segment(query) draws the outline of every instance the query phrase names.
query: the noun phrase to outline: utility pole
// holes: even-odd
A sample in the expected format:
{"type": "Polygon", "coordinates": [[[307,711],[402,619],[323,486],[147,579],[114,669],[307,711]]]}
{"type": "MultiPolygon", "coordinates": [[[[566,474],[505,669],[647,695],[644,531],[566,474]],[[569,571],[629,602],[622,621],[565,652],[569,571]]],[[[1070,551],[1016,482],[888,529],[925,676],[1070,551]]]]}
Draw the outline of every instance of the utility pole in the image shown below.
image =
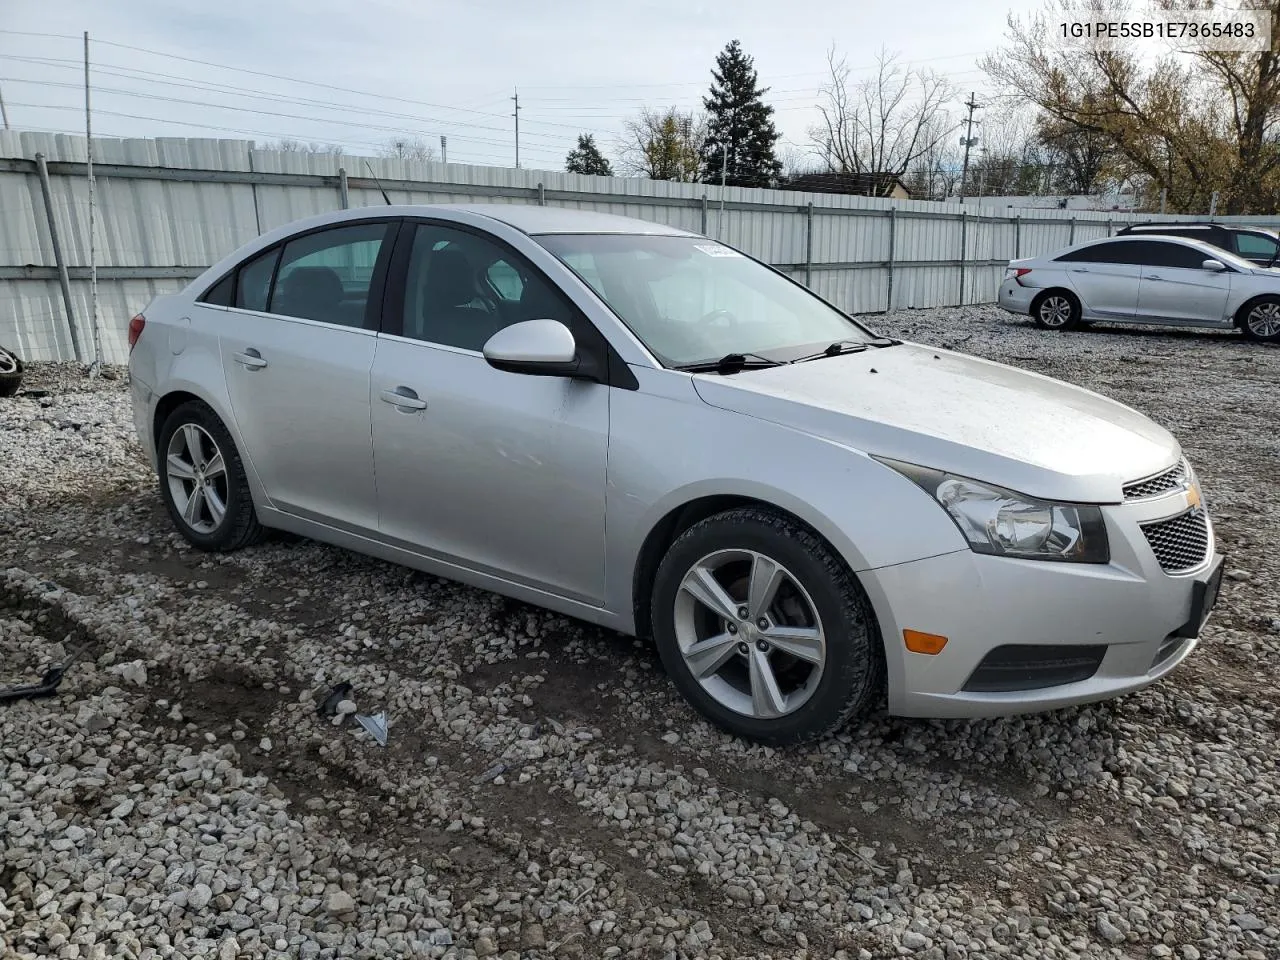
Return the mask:
{"type": "Polygon", "coordinates": [[[93,168],[93,148],[91,126],[89,40],[89,33],[84,31],[85,117],[86,121],[87,175],[89,223],[88,237],[90,277],[91,318],[94,341],[94,360],[89,370],[90,377],[95,377],[101,373],[103,359],[98,306],[95,230],[96,222],[95,179],[93,168]]]}
{"type": "Polygon", "coordinates": [[[968,111],[966,136],[960,139],[965,149],[962,170],[959,201],[963,204],[969,164],[970,148],[978,143],[972,134],[974,122],[973,113],[982,106],[976,101],[976,94],[971,92],[969,100],[964,102],[968,111]]]}
{"type": "Polygon", "coordinates": [[[442,134],[440,138],[442,161],[443,164],[447,164],[447,137],[442,134]]]}
{"type": "Polygon", "coordinates": [[[5,108],[2,91],[0,91],[0,120],[3,124],[3,129],[8,130],[10,126],[6,108],[5,108]]]}
{"type": "Polygon", "coordinates": [[[514,89],[513,101],[515,106],[513,115],[515,119],[515,168],[520,169],[519,150],[519,114],[520,108],[518,94],[518,89],[514,89]]]}
{"type": "Polygon", "coordinates": [[[721,190],[719,208],[717,220],[717,238],[723,239],[722,227],[723,223],[724,201],[724,195],[726,186],[727,170],[727,143],[721,142],[721,160],[722,158],[720,184],[721,190]]]}

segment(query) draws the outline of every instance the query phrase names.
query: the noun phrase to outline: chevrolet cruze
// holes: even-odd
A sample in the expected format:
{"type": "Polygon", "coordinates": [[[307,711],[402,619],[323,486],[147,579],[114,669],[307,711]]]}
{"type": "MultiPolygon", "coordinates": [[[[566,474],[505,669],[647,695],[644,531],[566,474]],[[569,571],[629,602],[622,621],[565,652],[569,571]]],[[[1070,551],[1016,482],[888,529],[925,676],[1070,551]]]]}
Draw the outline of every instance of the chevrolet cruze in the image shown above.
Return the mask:
{"type": "Polygon", "coordinates": [[[1192,651],[1217,594],[1221,563],[1194,473],[1171,434],[1131,409],[1088,391],[995,363],[879,336],[791,279],[726,245],[676,228],[582,211],[515,205],[386,207],[328,213],[270,232],[225,258],[176,295],[158,297],[130,324],[130,376],[137,431],[158,472],[160,493],[183,537],[206,551],[247,547],[275,527],[441,575],[653,641],[676,686],[703,715],[735,734],[776,745],[818,738],[885,700],[892,714],[970,718],[1046,709],[1132,692],[1169,672],[1192,651]]]}

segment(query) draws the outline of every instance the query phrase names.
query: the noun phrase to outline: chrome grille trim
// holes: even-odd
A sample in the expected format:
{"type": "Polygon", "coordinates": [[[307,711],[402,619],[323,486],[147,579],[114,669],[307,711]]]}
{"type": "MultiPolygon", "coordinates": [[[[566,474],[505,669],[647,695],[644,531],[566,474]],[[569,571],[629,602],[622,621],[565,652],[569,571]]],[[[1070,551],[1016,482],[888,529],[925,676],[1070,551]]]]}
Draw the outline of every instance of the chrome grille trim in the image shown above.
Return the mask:
{"type": "Polygon", "coordinates": [[[1128,502],[1155,498],[1182,489],[1189,476],[1188,465],[1184,459],[1173,467],[1149,477],[1134,481],[1124,485],[1122,489],[1124,501],[1128,502]]]}
{"type": "Polygon", "coordinates": [[[1146,538],[1162,569],[1168,573],[1178,573],[1188,571],[1201,565],[1209,555],[1211,546],[1208,519],[1201,509],[1193,509],[1171,518],[1140,525],[1146,538]]]}

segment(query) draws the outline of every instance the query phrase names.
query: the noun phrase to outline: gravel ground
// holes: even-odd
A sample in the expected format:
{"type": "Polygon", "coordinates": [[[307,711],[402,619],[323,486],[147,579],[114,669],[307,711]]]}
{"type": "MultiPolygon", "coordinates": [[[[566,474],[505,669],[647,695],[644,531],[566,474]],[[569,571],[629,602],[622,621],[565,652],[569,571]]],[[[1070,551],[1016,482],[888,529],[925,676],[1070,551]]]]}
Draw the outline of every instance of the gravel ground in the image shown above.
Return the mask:
{"type": "Polygon", "coordinates": [[[1006,361],[1087,386],[1135,406],[1178,433],[1202,476],[1231,573],[1198,653],[1164,683],[1119,701],[1032,717],[973,722],[909,721],[875,715],[814,748],[780,751],[740,743],[705,725],[678,698],[647,645],[520,604],[328,547],[282,537],[230,557],[197,554],[174,533],[134,439],[123,380],[82,381],[70,368],[34,364],[27,387],[49,393],[0,402],[0,682],[28,681],[80,644],[88,647],[53,699],[0,705],[0,957],[759,957],[1280,958],[1280,700],[1273,667],[1280,652],[1280,517],[1269,479],[1280,474],[1280,353],[1223,335],[1105,329],[1054,336],[990,308],[896,313],[873,321],[883,331],[1006,361]],[[355,724],[317,717],[314,698],[343,680],[360,712],[387,711],[391,729],[384,749],[355,724]]]}

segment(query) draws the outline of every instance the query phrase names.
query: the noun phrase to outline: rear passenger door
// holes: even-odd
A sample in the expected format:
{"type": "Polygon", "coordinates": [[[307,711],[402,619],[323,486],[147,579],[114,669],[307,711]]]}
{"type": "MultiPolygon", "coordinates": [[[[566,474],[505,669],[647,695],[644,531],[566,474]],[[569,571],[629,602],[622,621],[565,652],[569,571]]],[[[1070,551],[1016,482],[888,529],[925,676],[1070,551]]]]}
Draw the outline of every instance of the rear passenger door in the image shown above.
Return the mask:
{"type": "Polygon", "coordinates": [[[221,357],[233,413],[249,462],[258,475],[273,506],[286,512],[348,529],[376,530],[377,504],[373,473],[369,384],[377,343],[383,277],[398,222],[384,220],[349,222],[295,236],[243,264],[236,272],[234,297],[220,332],[221,357]]]}
{"type": "Polygon", "coordinates": [[[1280,243],[1266,234],[1241,232],[1234,235],[1238,255],[1255,263],[1260,266],[1270,266],[1280,259],[1280,243]]]}
{"type": "Polygon", "coordinates": [[[1098,243],[1075,250],[1056,258],[1067,272],[1068,280],[1079,296],[1086,314],[1111,319],[1132,319],[1136,314],[1142,267],[1132,258],[1130,246],[1141,241],[1118,241],[1098,243]]]}

